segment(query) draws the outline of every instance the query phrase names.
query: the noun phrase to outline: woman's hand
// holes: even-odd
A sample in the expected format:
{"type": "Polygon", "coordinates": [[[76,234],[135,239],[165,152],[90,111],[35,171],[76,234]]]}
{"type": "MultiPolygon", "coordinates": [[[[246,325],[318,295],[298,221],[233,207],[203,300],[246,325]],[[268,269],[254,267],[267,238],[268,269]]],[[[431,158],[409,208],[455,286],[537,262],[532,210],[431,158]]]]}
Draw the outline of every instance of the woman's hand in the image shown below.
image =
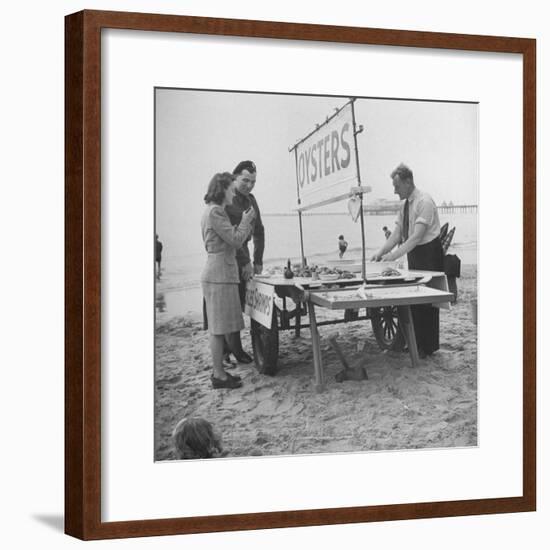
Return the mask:
{"type": "Polygon", "coordinates": [[[241,268],[241,278],[245,281],[246,281],[250,280],[253,276],[253,268],[251,263],[248,263],[241,268]]]}
{"type": "Polygon", "coordinates": [[[250,207],[242,213],[242,221],[247,224],[250,225],[252,224],[255,218],[255,211],[253,207],[252,206],[250,207]]]}

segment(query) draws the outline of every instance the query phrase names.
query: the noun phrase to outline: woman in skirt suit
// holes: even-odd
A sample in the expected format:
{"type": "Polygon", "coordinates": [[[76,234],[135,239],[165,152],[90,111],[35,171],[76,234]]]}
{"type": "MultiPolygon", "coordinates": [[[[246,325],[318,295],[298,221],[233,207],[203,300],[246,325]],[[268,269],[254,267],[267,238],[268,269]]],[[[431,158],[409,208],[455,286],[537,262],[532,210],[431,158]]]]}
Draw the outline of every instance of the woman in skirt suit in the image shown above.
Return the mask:
{"type": "Polygon", "coordinates": [[[204,199],[207,206],[201,220],[202,235],[207,255],[207,260],[201,276],[202,289],[205,300],[209,334],[209,340],[213,363],[213,370],[211,381],[213,388],[236,388],[242,385],[240,378],[227,373],[223,368],[222,361],[225,336],[243,329],[244,325],[238,288],[239,277],[236,252],[251,233],[255,214],[253,209],[244,212],[240,224],[233,227],[225,211],[226,204],[231,204],[234,193],[234,176],[226,172],[216,174],[210,182],[204,199]]]}

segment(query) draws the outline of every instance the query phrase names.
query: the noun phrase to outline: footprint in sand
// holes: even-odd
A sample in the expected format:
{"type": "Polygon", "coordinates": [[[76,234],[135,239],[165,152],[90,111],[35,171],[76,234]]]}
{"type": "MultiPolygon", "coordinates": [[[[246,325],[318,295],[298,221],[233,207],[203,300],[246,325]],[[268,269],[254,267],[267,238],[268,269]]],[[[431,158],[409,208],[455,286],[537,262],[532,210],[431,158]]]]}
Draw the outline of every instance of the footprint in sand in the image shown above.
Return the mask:
{"type": "Polygon", "coordinates": [[[236,392],[225,397],[224,401],[224,405],[227,405],[232,406],[237,404],[242,403],[243,399],[242,395],[240,395],[236,392]]]}
{"type": "Polygon", "coordinates": [[[294,403],[294,399],[290,397],[285,397],[281,402],[277,403],[276,408],[276,413],[280,414],[282,413],[286,413],[292,408],[294,403]]]}
{"type": "Polygon", "coordinates": [[[299,414],[303,410],[304,406],[302,403],[296,403],[293,397],[288,396],[281,400],[275,399],[270,399],[258,402],[258,405],[251,410],[252,413],[258,415],[267,415],[271,416],[280,415],[287,415],[290,413],[293,415],[299,414]]]}
{"type": "Polygon", "coordinates": [[[452,413],[448,415],[443,417],[443,420],[449,424],[452,424],[456,423],[460,421],[464,421],[465,417],[461,415],[456,412],[452,412],[452,413]]]}
{"type": "Polygon", "coordinates": [[[178,378],[177,383],[174,384],[174,388],[179,389],[188,389],[189,391],[189,395],[193,395],[198,391],[196,390],[190,389],[190,380],[183,376],[178,378]]]}
{"type": "Polygon", "coordinates": [[[275,412],[276,408],[276,404],[271,400],[266,400],[258,403],[258,405],[251,411],[258,415],[268,415],[272,416],[275,412]]]}
{"type": "Polygon", "coordinates": [[[265,434],[263,432],[259,432],[256,437],[255,444],[260,445],[264,445],[269,442],[270,438],[269,439],[269,435],[265,434]]]}
{"type": "Polygon", "coordinates": [[[268,387],[262,387],[264,388],[255,389],[251,392],[247,392],[248,395],[260,401],[271,400],[274,396],[276,390],[268,387]]]}
{"type": "Polygon", "coordinates": [[[181,377],[178,375],[174,376],[168,377],[158,379],[156,382],[157,387],[162,387],[168,385],[174,384],[181,381],[181,377]]]}

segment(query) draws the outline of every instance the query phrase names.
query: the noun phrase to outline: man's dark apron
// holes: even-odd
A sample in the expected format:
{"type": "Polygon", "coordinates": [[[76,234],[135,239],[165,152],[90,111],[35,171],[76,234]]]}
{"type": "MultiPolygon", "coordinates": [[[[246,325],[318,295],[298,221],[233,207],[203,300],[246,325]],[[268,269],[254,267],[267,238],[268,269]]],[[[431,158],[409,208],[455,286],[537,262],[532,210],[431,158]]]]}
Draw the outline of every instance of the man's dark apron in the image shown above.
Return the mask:
{"type": "MultiPolygon", "coordinates": [[[[430,354],[439,349],[439,308],[429,305],[421,305],[411,306],[413,321],[418,348],[427,354],[430,354]]],[[[408,260],[408,266],[410,270],[425,270],[438,271],[442,272],[444,270],[443,259],[443,251],[439,237],[428,243],[416,246],[407,256],[408,260]]]]}

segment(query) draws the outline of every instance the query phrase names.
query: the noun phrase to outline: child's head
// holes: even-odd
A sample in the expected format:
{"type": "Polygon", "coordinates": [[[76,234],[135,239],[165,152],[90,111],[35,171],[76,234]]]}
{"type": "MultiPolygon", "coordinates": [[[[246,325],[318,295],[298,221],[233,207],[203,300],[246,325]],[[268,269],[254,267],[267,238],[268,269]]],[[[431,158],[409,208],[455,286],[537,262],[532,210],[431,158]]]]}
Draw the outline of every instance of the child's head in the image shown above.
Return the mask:
{"type": "Polygon", "coordinates": [[[211,423],[202,418],[182,418],[175,427],[172,435],[178,458],[183,459],[188,459],[211,458],[218,456],[222,451],[221,437],[215,432],[211,423]]]}
{"type": "Polygon", "coordinates": [[[338,239],[341,240],[345,239],[344,238],[344,235],[339,235],[338,239]]]}

